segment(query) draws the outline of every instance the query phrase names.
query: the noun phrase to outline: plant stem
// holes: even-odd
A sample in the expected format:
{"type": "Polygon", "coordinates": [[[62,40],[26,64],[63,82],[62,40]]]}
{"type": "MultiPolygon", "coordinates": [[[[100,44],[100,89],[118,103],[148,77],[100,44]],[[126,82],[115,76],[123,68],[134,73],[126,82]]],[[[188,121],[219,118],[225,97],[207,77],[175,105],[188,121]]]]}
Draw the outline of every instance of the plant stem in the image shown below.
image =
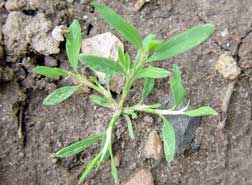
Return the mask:
{"type": "Polygon", "coordinates": [[[111,103],[116,104],[115,100],[113,98],[110,92],[107,91],[104,87],[100,85],[101,86],[98,86],[89,81],[86,77],[79,74],[71,73],[69,74],[71,75],[76,79],[80,82],[79,83],[92,89],[96,91],[104,96],[109,99],[111,103]]]}
{"type": "Polygon", "coordinates": [[[133,69],[127,78],[126,76],[126,80],[125,85],[123,89],[122,95],[119,103],[119,111],[123,112],[123,107],[125,102],[128,95],[129,90],[131,87],[134,81],[135,76],[145,63],[145,53],[142,53],[140,59],[139,63],[137,65],[134,70],[133,69]]]}
{"type": "Polygon", "coordinates": [[[112,136],[113,130],[116,124],[116,123],[120,117],[120,112],[115,112],[112,117],[110,121],[110,123],[106,131],[106,140],[104,146],[102,150],[102,154],[101,161],[103,160],[109,148],[112,144],[112,136]]]}
{"type": "Polygon", "coordinates": [[[150,106],[146,105],[138,105],[125,109],[125,112],[130,112],[128,111],[133,110],[142,112],[146,112],[156,114],[160,116],[161,115],[184,115],[184,113],[187,109],[188,108],[187,106],[179,110],[175,111],[171,109],[153,109],[148,107],[150,106]]]}

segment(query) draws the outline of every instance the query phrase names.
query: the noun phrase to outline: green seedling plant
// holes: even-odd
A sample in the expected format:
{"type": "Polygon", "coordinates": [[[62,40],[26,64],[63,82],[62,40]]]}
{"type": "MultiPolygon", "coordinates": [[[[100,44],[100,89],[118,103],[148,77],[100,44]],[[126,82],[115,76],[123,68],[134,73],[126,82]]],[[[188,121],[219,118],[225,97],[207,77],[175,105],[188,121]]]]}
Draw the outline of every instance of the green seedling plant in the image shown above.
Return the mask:
{"type": "Polygon", "coordinates": [[[91,4],[105,21],[114,29],[118,31],[122,37],[137,48],[137,53],[133,62],[130,56],[120,48],[118,51],[118,62],[110,58],[80,54],[82,36],[79,22],[75,19],[69,27],[66,36],[66,51],[69,63],[73,71],[67,71],[63,69],[43,66],[38,66],[33,69],[34,72],[47,77],[61,77],[72,78],[78,85],[61,87],[55,90],[44,99],[43,105],[56,105],[66,100],[77,91],[84,87],[87,87],[97,92],[100,96],[94,95],[90,95],[90,100],[97,105],[110,109],[113,113],[106,130],[99,134],[89,138],[79,141],[56,152],[55,156],[59,158],[65,158],[81,152],[95,143],[101,143],[101,148],[97,155],[89,162],[79,179],[80,185],[93,168],[98,169],[100,165],[110,159],[111,165],[111,171],[115,184],[119,184],[112,148],[113,142],[113,131],[118,123],[119,119],[123,119],[127,125],[130,138],[134,140],[135,136],[131,119],[136,119],[139,112],[144,112],[154,114],[161,117],[163,121],[162,132],[162,138],[164,146],[165,159],[169,162],[173,160],[175,153],[175,132],[173,127],[166,117],[168,115],[184,115],[193,117],[196,116],[217,115],[217,112],[207,105],[193,110],[188,110],[188,105],[181,109],[177,108],[186,97],[186,92],[182,82],[180,69],[175,63],[171,71],[152,65],[157,61],[168,59],[195,47],[207,39],[214,32],[214,25],[210,24],[201,24],[194,27],[167,40],[158,40],[154,34],[149,35],[143,39],[138,32],[137,29],[110,8],[99,3],[93,2],[91,4]],[[169,77],[170,88],[172,96],[174,100],[174,106],[169,109],[161,109],[161,104],[155,104],[147,105],[143,102],[151,93],[155,83],[155,79],[164,78],[169,77]],[[125,82],[120,98],[114,100],[110,90],[110,81],[111,75],[116,75],[119,74],[124,74],[125,82]],[[138,79],[144,79],[141,99],[134,105],[128,105],[127,100],[128,94],[131,88],[138,79]],[[106,74],[106,85],[101,85],[95,76],[84,76],[78,71],[79,62],[93,71],[102,72],[106,74]]]}

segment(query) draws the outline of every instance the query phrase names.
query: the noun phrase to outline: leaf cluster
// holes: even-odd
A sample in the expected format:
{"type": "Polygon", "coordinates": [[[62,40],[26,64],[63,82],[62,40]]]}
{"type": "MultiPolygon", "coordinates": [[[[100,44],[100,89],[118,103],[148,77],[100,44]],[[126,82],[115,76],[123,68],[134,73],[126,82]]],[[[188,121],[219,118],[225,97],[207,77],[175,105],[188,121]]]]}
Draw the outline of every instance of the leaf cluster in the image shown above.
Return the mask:
{"type": "Polygon", "coordinates": [[[142,38],[136,28],[110,8],[98,3],[94,2],[90,4],[97,10],[100,15],[111,27],[119,32],[122,37],[137,48],[137,54],[132,62],[130,56],[120,48],[118,51],[118,61],[114,61],[113,59],[96,56],[80,54],[80,50],[82,37],[80,23],[75,19],[69,27],[66,36],[66,51],[69,63],[72,68],[71,72],[63,69],[44,66],[38,66],[32,70],[34,72],[50,78],[61,77],[73,78],[80,83],[74,86],[67,86],[56,89],[43,100],[43,105],[56,105],[64,101],[73,95],[76,91],[84,86],[88,87],[96,91],[99,95],[91,95],[90,100],[97,105],[111,109],[114,113],[108,125],[107,130],[100,134],[77,142],[60,150],[56,153],[56,157],[63,158],[71,156],[83,151],[88,147],[95,143],[101,143],[101,150],[86,167],[79,179],[79,184],[83,182],[86,177],[93,168],[98,169],[101,164],[105,162],[110,158],[111,160],[111,171],[115,184],[119,184],[112,149],[113,141],[112,132],[118,121],[122,116],[127,124],[129,135],[131,139],[135,139],[134,129],[132,120],[137,118],[137,112],[141,111],[155,114],[161,117],[163,121],[162,134],[165,157],[168,162],[172,161],[174,157],[176,144],[174,128],[164,115],[178,115],[195,116],[218,115],[211,107],[206,106],[191,110],[187,110],[188,106],[179,111],[177,108],[185,98],[186,92],[182,82],[181,73],[178,65],[174,64],[171,72],[166,69],[154,66],[154,62],[157,61],[168,59],[195,47],[207,39],[214,32],[214,25],[210,24],[203,24],[195,26],[184,32],[164,41],[156,39],[156,35],[152,34],[142,38]],[[150,95],[154,87],[156,79],[166,78],[169,77],[170,89],[175,103],[172,109],[166,110],[159,109],[161,104],[145,105],[144,100],[150,95]],[[123,74],[125,79],[125,84],[119,102],[112,97],[110,90],[110,79],[112,74],[123,74]],[[124,107],[128,93],[133,84],[140,79],[144,80],[141,99],[136,105],[124,107]],[[87,77],[79,73],[79,64],[86,66],[92,70],[105,73],[107,82],[106,86],[101,85],[95,77],[87,77]]]}

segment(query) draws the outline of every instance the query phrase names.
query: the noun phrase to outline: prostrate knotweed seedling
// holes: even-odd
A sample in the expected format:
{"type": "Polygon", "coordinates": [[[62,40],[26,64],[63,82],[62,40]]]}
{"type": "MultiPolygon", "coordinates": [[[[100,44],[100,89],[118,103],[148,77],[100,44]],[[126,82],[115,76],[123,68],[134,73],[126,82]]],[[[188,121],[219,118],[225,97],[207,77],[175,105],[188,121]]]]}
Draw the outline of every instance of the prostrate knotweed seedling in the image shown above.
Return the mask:
{"type": "Polygon", "coordinates": [[[180,115],[195,116],[218,115],[213,109],[207,106],[192,110],[188,110],[188,106],[178,110],[177,108],[183,100],[186,94],[185,90],[182,83],[180,71],[178,65],[173,65],[172,73],[165,69],[152,66],[153,62],[170,58],[182,53],[197,46],[209,37],[214,32],[214,25],[210,24],[204,24],[198,25],[165,41],[157,40],[154,34],[150,34],[146,38],[142,39],[136,28],[131,25],[124,19],[109,8],[101,4],[93,2],[91,5],[98,11],[103,19],[122,35],[122,37],[138,48],[137,55],[132,63],[130,56],[121,49],[118,50],[119,61],[115,61],[110,58],[80,54],[81,40],[81,30],[78,21],[74,20],[68,29],[66,40],[66,52],[73,71],[67,71],[63,69],[40,66],[36,67],[33,71],[47,77],[59,77],[59,76],[71,78],[78,82],[78,85],[61,87],[55,90],[43,100],[43,105],[55,105],[60,103],[68,98],[79,89],[83,87],[88,87],[98,92],[101,96],[90,95],[91,101],[101,106],[111,109],[113,115],[108,125],[107,130],[98,135],[82,140],[62,149],[56,153],[56,157],[63,158],[71,156],[81,152],[93,144],[98,142],[102,143],[100,151],[86,167],[79,179],[79,184],[83,182],[85,178],[94,167],[98,168],[103,163],[110,157],[111,161],[111,170],[115,184],[119,184],[112,149],[113,140],[112,133],[119,119],[124,118],[127,124],[130,137],[135,138],[131,120],[137,117],[137,112],[145,112],[155,114],[161,117],[163,121],[162,135],[164,146],[165,157],[167,161],[173,160],[175,152],[175,134],[174,129],[164,115],[180,115]],[[170,81],[170,86],[175,105],[170,109],[160,109],[161,104],[145,105],[143,102],[151,92],[154,86],[155,79],[169,77],[170,81]],[[130,106],[125,106],[129,90],[137,79],[144,79],[144,83],[141,98],[137,104],[130,106]],[[110,90],[110,78],[112,74],[123,74],[125,78],[125,84],[118,102],[112,96],[110,90]],[[96,77],[88,77],[81,75],[78,71],[78,61],[94,71],[102,72],[106,74],[106,86],[102,86],[99,82],[96,77]]]}

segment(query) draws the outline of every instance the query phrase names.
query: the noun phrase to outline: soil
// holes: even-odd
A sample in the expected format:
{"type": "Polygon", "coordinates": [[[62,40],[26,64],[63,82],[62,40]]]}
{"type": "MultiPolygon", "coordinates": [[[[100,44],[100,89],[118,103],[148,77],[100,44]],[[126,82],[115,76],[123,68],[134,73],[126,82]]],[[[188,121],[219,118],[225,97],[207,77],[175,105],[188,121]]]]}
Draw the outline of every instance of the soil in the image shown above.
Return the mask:
{"type": "MultiPolygon", "coordinates": [[[[176,155],[175,160],[168,165],[163,158],[159,161],[144,158],[143,147],[148,133],[154,129],[160,132],[160,119],[152,115],[141,114],[133,123],[135,128],[136,140],[131,141],[122,120],[118,125],[115,136],[114,152],[121,156],[121,160],[118,170],[120,182],[125,183],[138,169],[146,168],[151,170],[156,185],[252,185],[252,117],[251,113],[252,55],[252,20],[252,0],[246,0],[152,0],[147,3],[139,10],[134,10],[135,0],[103,0],[102,2],[110,6],[136,26],[144,37],[150,33],[156,33],[159,39],[164,39],[200,23],[212,23],[216,25],[216,31],[210,39],[191,51],[167,61],[158,62],[154,65],[170,69],[173,63],[177,63],[181,66],[182,74],[187,92],[187,99],[191,100],[193,106],[210,105],[219,111],[228,83],[214,69],[214,65],[220,55],[228,51],[235,59],[242,71],[240,75],[230,102],[225,128],[221,131],[217,127],[220,117],[204,117],[201,121],[201,125],[196,131],[193,143],[201,146],[196,150],[189,150],[180,155],[176,155]]],[[[55,159],[53,153],[77,140],[82,139],[104,130],[111,115],[108,110],[90,103],[87,93],[82,93],[57,106],[47,107],[42,105],[43,98],[54,88],[71,83],[63,79],[51,80],[32,74],[31,69],[35,66],[44,64],[45,55],[34,50],[27,40],[26,46],[17,45],[11,49],[6,45],[11,38],[7,37],[5,32],[3,36],[4,55],[1,59],[0,74],[0,167],[0,185],[51,185],[76,184],[77,178],[88,162],[99,149],[99,145],[95,145],[78,155],[61,160],[55,159]]],[[[76,0],[72,2],[57,0],[20,0],[0,1],[0,27],[2,32],[8,16],[11,12],[16,11],[32,18],[38,14],[44,14],[45,18],[52,23],[52,28],[58,25],[69,25],[74,18],[80,20],[84,37],[88,37],[111,30],[84,0],[76,0]]],[[[108,162],[96,173],[92,172],[87,179],[86,184],[93,185],[109,185],[113,183],[108,162]]],[[[169,85],[166,79],[157,81],[154,91],[146,103],[162,102],[164,97],[169,93],[169,85]]],[[[57,60],[57,66],[68,68],[63,42],[60,46],[60,53],[49,55],[57,60]]],[[[142,84],[140,80],[131,92],[130,101],[134,103],[139,99],[142,84]]],[[[131,55],[135,54],[134,48],[124,41],[126,49],[131,55]]]]}

